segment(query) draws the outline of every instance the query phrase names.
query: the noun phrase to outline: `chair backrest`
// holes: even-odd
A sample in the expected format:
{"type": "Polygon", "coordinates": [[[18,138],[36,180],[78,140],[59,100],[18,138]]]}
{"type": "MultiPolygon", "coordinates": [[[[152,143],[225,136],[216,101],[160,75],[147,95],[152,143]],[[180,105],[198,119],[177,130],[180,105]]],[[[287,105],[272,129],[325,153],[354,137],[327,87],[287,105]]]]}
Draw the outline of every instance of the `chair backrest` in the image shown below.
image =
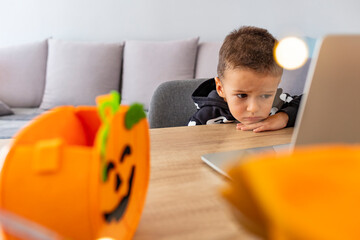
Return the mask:
{"type": "Polygon", "coordinates": [[[150,102],[150,106],[148,118],[149,118],[150,128],[174,127],[179,126],[186,126],[191,116],[195,113],[197,109],[192,100],[191,96],[194,91],[205,79],[192,79],[190,80],[177,80],[165,82],[159,85],[155,91],[152,97],[150,102]]]}

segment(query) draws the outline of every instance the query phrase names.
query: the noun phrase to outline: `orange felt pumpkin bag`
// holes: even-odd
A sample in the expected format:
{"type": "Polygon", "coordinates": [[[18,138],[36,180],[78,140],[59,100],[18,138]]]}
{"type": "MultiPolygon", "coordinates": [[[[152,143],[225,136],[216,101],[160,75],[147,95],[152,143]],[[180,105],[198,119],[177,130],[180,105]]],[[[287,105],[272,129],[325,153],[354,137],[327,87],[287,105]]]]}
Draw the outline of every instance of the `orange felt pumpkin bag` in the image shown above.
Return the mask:
{"type": "MultiPolygon", "coordinates": [[[[134,234],[139,221],[144,204],[149,180],[150,162],[149,137],[148,124],[141,105],[125,106],[119,105],[119,95],[113,92],[109,95],[97,97],[99,108],[88,106],[73,107],[69,106],[58,107],[38,117],[29,125],[17,134],[6,157],[0,177],[0,204],[1,208],[44,226],[65,238],[72,239],[94,239],[106,237],[116,239],[130,239],[134,234]]],[[[11,240],[10,235],[5,236],[11,240]]]]}

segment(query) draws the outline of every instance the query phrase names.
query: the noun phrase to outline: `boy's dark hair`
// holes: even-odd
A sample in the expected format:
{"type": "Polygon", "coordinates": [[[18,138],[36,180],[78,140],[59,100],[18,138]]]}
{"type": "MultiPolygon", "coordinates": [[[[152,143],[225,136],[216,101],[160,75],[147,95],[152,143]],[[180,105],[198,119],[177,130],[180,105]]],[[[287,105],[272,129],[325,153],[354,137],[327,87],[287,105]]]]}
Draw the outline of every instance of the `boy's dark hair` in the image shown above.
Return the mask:
{"type": "Polygon", "coordinates": [[[219,59],[217,71],[219,79],[223,77],[225,70],[234,69],[248,69],[253,70],[259,73],[264,73],[277,76],[282,74],[283,69],[275,62],[273,53],[277,40],[265,29],[249,26],[245,26],[233,31],[228,35],[227,35],[219,51],[219,59]]]}

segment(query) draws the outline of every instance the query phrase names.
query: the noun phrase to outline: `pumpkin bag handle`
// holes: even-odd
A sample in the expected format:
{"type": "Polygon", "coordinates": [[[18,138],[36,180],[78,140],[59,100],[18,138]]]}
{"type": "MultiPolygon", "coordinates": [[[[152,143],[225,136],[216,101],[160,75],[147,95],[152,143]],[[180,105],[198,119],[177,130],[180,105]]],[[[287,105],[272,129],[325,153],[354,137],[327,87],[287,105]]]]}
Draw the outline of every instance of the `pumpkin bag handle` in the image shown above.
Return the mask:
{"type": "Polygon", "coordinates": [[[61,157],[64,145],[64,141],[59,138],[54,139],[38,141],[36,144],[35,143],[33,156],[34,156],[32,165],[33,169],[36,173],[42,174],[49,173],[53,173],[58,171],[60,167],[61,157]]]}

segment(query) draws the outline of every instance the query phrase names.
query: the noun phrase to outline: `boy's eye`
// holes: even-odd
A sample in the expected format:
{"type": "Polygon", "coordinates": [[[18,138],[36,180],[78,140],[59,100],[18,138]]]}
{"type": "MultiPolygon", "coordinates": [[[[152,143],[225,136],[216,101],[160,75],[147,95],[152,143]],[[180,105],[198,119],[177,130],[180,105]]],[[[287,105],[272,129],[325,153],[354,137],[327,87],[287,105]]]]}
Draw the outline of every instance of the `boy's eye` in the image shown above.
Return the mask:
{"type": "Polygon", "coordinates": [[[245,98],[249,95],[245,94],[238,94],[237,96],[240,98],[245,98]]]}
{"type": "Polygon", "coordinates": [[[273,95],[269,94],[265,94],[260,96],[265,99],[272,97],[271,96],[273,95]]]}

